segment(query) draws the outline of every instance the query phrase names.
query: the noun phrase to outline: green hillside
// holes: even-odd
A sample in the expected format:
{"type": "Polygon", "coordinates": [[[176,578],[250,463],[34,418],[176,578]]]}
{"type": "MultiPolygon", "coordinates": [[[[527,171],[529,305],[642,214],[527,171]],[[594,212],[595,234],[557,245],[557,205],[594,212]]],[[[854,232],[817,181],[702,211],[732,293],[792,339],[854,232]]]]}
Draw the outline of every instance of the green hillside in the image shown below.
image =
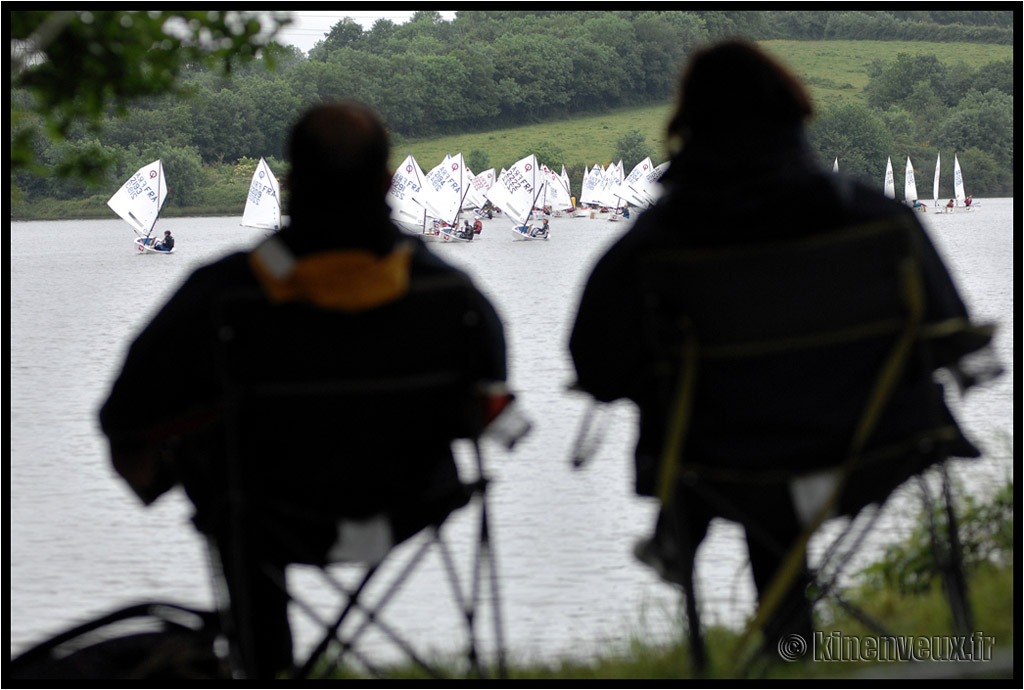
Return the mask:
{"type": "Polygon", "coordinates": [[[868,67],[874,60],[892,61],[901,53],[917,56],[935,54],[943,64],[954,66],[961,62],[971,69],[977,69],[991,62],[1013,58],[1013,46],[969,43],[904,42],[882,41],[812,41],[773,40],[758,42],[761,46],[788,66],[808,85],[818,106],[849,101],[864,103],[863,90],[868,81],[868,67]]]}
{"type": "MultiPolygon", "coordinates": [[[[470,133],[430,139],[395,140],[395,165],[410,152],[426,169],[450,154],[483,151],[497,169],[547,144],[561,150],[566,167],[609,163],[619,137],[637,129],[658,152],[664,152],[664,129],[673,106],[666,104],[621,109],[599,115],[593,115],[478,133],[470,133]]],[[[972,69],[977,69],[989,63],[1013,57],[1013,46],[964,43],[938,43],[924,42],[902,43],[883,41],[808,41],[774,40],[759,43],[802,78],[818,108],[850,102],[865,104],[863,92],[868,80],[868,68],[873,61],[891,62],[901,53],[916,55],[936,55],[945,65],[954,66],[962,62],[972,69]]]]}

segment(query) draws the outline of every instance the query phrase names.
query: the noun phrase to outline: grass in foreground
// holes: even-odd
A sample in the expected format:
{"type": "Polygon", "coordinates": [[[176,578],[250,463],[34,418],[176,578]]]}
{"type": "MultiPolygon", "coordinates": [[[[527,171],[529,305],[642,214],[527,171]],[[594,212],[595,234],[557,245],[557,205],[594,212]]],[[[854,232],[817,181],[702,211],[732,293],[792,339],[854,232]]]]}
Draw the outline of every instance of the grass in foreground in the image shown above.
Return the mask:
{"type": "MultiPolygon", "coordinates": [[[[566,659],[549,664],[510,659],[507,675],[512,680],[707,679],[786,679],[870,677],[1013,678],[1014,618],[1013,480],[987,501],[978,501],[961,493],[958,522],[964,554],[972,628],[960,639],[955,636],[951,610],[934,557],[929,536],[931,528],[946,529],[938,512],[930,522],[923,509],[917,520],[917,527],[906,541],[890,546],[880,560],[857,575],[857,584],[837,597],[823,599],[815,609],[819,634],[806,644],[757,655],[757,639],[745,640],[740,632],[718,627],[706,629],[704,636],[709,666],[704,676],[697,676],[690,658],[684,622],[679,622],[679,644],[651,644],[635,638],[626,653],[612,652],[587,659],[566,659]],[[950,656],[957,653],[970,655],[964,663],[951,663],[950,656]]],[[[388,678],[426,678],[426,674],[414,667],[390,668],[388,678]]],[[[467,677],[457,662],[441,660],[436,666],[455,679],[467,677]]],[[[359,678],[358,674],[345,672],[338,677],[359,678]]]]}

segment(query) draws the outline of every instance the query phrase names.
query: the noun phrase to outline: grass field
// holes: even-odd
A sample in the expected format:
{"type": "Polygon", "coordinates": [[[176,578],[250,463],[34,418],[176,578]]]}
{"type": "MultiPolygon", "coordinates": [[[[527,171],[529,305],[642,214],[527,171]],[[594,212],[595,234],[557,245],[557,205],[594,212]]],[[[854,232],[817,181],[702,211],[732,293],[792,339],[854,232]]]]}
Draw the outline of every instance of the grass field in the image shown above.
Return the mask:
{"type": "MultiPolygon", "coordinates": [[[[425,170],[437,164],[449,153],[466,155],[475,150],[486,152],[490,162],[497,170],[544,146],[562,152],[564,165],[577,167],[610,163],[617,141],[634,130],[643,134],[658,158],[664,153],[664,128],[672,109],[672,104],[626,108],[603,114],[478,133],[470,133],[427,140],[396,141],[393,165],[397,164],[410,152],[425,170]]],[[[818,107],[850,101],[863,102],[863,90],[868,81],[868,67],[874,59],[894,60],[900,52],[918,55],[936,55],[944,64],[953,65],[962,62],[974,69],[990,62],[1013,57],[1013,46],[963,43],[856,41],[799,41],[777,40],[760,43],[766,50],[779,59],[803,79],[818,107]]]]}
{"type": "Polygon", "coordinates": [[[962,62],[972,69],[976,69],[988,63],[1013,57],[1013,47],[1009,45],[962,43],[900,42],[872,41],[805,41],[775,40],[762,42],[761,46],[800,76],[809,87],[813,98],[819,106],[851,100],[863,102],[863,90],[868,81],[867,67],[875,60],[892,61],[901,53],[913,55],[935,55],[945,65],[955,65],[962,62]]]}

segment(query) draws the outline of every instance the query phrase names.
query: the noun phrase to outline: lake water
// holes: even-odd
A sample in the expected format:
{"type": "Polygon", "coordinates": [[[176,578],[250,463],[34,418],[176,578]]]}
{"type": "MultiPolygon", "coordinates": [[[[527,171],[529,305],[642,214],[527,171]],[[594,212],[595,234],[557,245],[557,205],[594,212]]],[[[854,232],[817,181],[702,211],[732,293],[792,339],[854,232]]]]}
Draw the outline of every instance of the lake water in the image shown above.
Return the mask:
{"type": "MultiPolygon", "coordinates": [[[[95,417],[131,339],[193,268],[231,250],[252,246],[261,232],[239,226],[237,218],[164,219],[159,225],[176,235],[178,251],[172,256],[138,255],[129,228],[119,220],[11,223],[9,249],[10,369],[9,606],[11,653],[69,626],[139,600],[164,600],[200,607],[213,606],[205,546],[189,524],[189,502],[178,489],[145,509],[112,470],[95,417]]],[[[632,494],[633,409],[626,403],[613,406],[606,416],[607,430],[596,456],[580,471],[570,468],[571,445],[588,400],[566,391],[574,375],[566,344],[582,284],[598,255],[629,226],[597,219],[553,218],[550,242],[515,241],[506,219],[487,220],[477,242],[432,245],[445,259],[471,272],[506,323],[511,383],[535,429],[512,453],[491,444],[483,445],[491,476],[491,515],[500,573],[507,648],[513,659],[577,658],[624,647],[632,638],[665,639],[678,634],[678,594],[630,556],[632,543],[651,529],[655,505],[632,494]]],[[[972,213],[922,215],[976,319],[1000,322],[997,350],[1008,372],[1000,381],[955,403],[967,430],[987,454],[981,462],[955,464],[955,477],[973,493],[984,494],[1013,476],[1014,214],[1013,199],[984,199],[972,213]]],[[[705,621],[739,625],[753,611],[754,595],[740,530],[727,522],[715,523],[698,557],[698,580],[705,621]]],[[[432,640],[442,651],[458,644],[456,617],[443,615],[434,604],[444,587],[438,565],[428,563],[428,571],[389,611],[389,620],[415,640],[432,640]]],[[[917,494],[907,489],[890,502],[854,563],[863,562],[909,529],[917,494]]],[[[297,615],[297,645],[308,646],[311,628],[297,615]]],[[[466,532],[469,522],[461,515],[452,520],[452,530],[466,532]]],[[[308,575],[299,573],[300,586],[320,595],[308,575]]],[[[152,357],[173,362],[174,353],[154,351],[152,357]]],[[[460,463],[469,462],[467,448],[458,448],[460,463]]],[[[161,410],[138,410],[141,418],[161,410]]]]}

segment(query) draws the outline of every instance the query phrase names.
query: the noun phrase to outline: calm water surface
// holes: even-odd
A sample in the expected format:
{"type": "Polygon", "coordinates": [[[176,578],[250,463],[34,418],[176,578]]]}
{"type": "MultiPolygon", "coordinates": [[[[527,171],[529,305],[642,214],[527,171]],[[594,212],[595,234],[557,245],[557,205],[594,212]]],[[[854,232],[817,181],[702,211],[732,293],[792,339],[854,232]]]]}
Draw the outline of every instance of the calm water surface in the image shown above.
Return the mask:
{"type": "MultiPolygon", "coordinates": [[[[237,217],[162,220],[159,228],[173,230],[179,250],[172,256],[137,255],[130,230],[120,220],[12,223],[10,238],[10,527],[10,628],[12,652],[71,625],[139,600],[165,600],[205,608],[213,603],[205,546],[189,524],[190,506],[179,490],[145,509],[111,469],[95,416],[132,338],[184,278],[199,264],[258,241],[260,231],[239,227],[237,217]]],[[[610,407],[603,443],[589,465],[575,472],[569,465],[572,441],[588,401],[567,391],[574,371],[565,347],[582,284],[596,259],[629,225],[598,219],[553,219],[550,242],[515,241],[505,219],[487,221],[478,242],[431,245],[449,261],[471,272],[507,324],[511,383],[534,424],[534,432],[511,453],[487,443],[484,448],[492,477],[492,523],[500,568],[508,648],[515,659],[584,656],[622,646],[635,636],[663,639],[676,634],[678,595],[630,557],[632,543],[651,528],[655,505],[632,494],[631,453],[636,415],[628,403],[610,407]]],[[[1001,323],[997,347],[1008,373],[997,383],[958,402],[965,427],[987,453],[982,462],[955,465],[956,478],[973,492],[983,494],[1013,475],[1013,200],[987,199],[973,213],[922,216],[976,317],[1001,323]]],[[[715,523],[699,555],[698,580],[707,620],[738,625],[752,612],[754,597],[740,531],[727,522],[715,523]]],[[[417,640],[433,640],[441,651],[458,646],[457,621],[433,605],[446,592],[437,563],[430,562],[425,576],[389,608],[389,619],[417,640]]],[[[906,530],[917,501],[908,490],[890,502],[856,562],[862,562],[906,530]]],[[[326,598],[308,573],[298,572],[297,581],[317,599],[326,598]]],[[[310,625],[296,615],[297,645],[309,646],[310,625]]],[[[173,370],[175,352],[153,351],[152,357],[173,370]]],[[[450,529],[466,534],[471,525],[459,515],[450,529]]],[[[459,446],[459,462],[469,463],[468,449],[459,446]]],[[[162,413],[156,409],[138,411],[140,418],[162,413]]]]}

